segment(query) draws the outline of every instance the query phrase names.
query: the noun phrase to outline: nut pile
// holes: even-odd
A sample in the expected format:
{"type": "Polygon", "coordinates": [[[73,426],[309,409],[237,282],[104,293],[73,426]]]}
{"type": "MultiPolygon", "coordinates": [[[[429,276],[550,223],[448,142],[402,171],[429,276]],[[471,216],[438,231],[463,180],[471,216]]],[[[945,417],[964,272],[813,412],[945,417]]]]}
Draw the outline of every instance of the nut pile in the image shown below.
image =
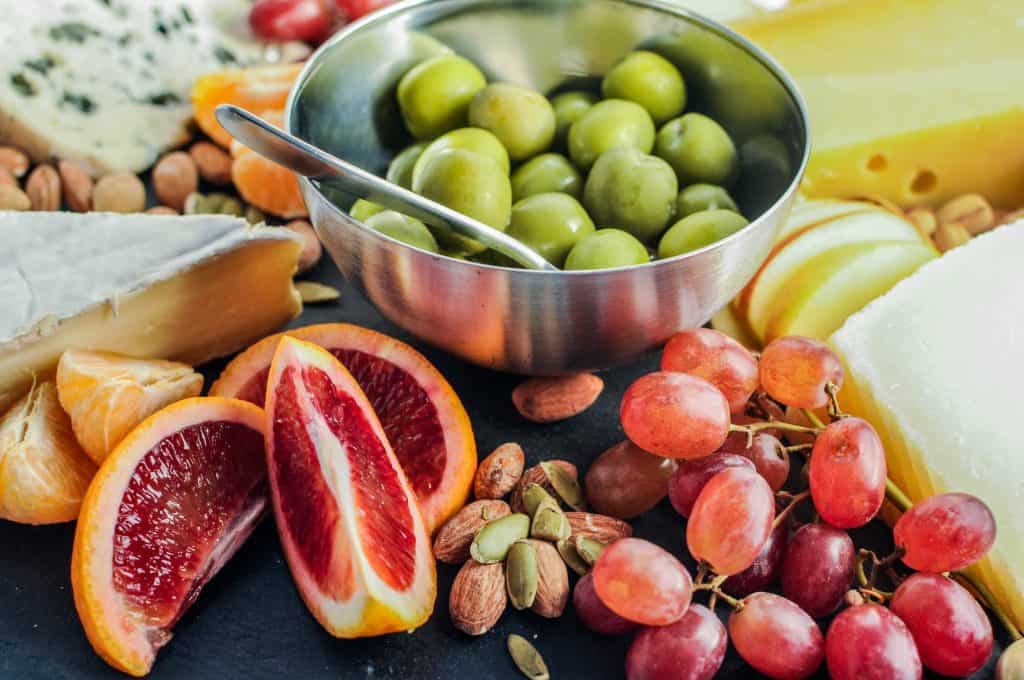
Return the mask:
{"type": "Polygon", "coordinates": [[[1011,211],[1003,211],[996,209],[980,194],[968,193],[952,199],[935,210],[925,207],[913,208],[905,213],[906,218],[913,222],[921,233],[932,240],[939,251],[945,253],[951,249],[964,244],[973,237],[991,230],[1002,225],[1011,223],[1024,217],[1024,208],[1011,211]]]}
{"type": "Polygon", "coordinates": [[[500,446],[479,464],[474,485],[476,500],[454,515],[436,534],[433,548],[436,559],[449,564],[463,564],[452,586],[449,605],[453,625],[469,635],[483,635],[497,623],[509,603],[517,610],[528,609],[543,617],[556,618],[562,614],[570,596],[568,568],[584,576],[607,544],[633,534],[629,524],[616,518],[586,512],[586,503],[575,466],[565,460],[549,460],[525,469],[525,455],[518,444],[507,443],[500,446]]]}

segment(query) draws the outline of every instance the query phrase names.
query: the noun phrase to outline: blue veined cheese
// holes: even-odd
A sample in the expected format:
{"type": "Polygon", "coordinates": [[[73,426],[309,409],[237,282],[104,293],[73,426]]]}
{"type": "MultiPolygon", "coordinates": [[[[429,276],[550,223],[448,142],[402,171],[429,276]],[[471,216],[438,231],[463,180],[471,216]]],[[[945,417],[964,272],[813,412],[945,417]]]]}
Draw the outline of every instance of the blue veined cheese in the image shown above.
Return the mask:
{"type": "Polygon", "coordinates": [[[56,157],[77,160],[94,174],[121,171],[141,172],[151,165],[162,151],[186,141],[192,110],[189,94],[195,79],[206,72],[258,61],[263,48],[249,36],[246,18],[250,2],[239,0],[0,0],[0,133],[0,144],[10,144],[26,150],[37,162],[56,157]]]}
{"type": "Polygon", "coordinates": [[[249,225],[244,219],[223,215],[168,216],[133,214],[48,212],[0,212],[0,411],[27,392],[34,380],[50,376],[61,354],[68,349],[102,350],[142,358],[172,359],[195,365],[239,350],[282,326],[301,311],[301,301],[292,283],[301,249],[301,240],[285,229],[249,225]]]}

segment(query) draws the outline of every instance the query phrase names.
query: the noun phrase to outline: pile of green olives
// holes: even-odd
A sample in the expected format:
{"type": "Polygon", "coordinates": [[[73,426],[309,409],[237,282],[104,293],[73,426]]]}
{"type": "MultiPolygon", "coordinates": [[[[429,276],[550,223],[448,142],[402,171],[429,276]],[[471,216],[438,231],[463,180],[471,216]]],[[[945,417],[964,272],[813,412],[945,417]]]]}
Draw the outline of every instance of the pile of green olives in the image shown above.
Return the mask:
{"type": "MultiPolygon", "coordinates": [[[[627,54],[601,80],[601,96],[582,90],[562,91],[550,98],[517,83],[489,83],[476,64],[451,52],[418,63],[401,78],[397,90],[398,106],[406,128],[416,142],[396,155],[387,170],[387,179],[515,237],[556,266],[571,270],[614,268],[642,264],[654,258],[668,258],[710,245],[748,224],[729,192],[737,177],[737,148],[724,128],[706,115],[686,111],[687,88],[679,69],[655,52],[637,50],[627,54]]],[[[434,230],[418,221],[360,199],[350,214],[371,228],[423,250],[481,262],[509,264],[477,241],[442,230],[434,230]]]]}

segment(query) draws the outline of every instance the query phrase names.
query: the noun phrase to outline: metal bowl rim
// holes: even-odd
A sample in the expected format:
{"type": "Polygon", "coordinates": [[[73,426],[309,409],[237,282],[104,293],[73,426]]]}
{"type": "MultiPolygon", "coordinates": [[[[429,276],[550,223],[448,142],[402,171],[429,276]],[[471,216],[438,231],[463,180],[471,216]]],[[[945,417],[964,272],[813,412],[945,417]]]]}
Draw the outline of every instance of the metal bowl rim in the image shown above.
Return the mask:
{"type": "MultiPolygon", "coordinates": [[[[548,270],[511,268],[460,259],[420,249],[366,227],[362,222],[354,219],[326,197],[307,177],[298,176],[299,182],[305,184],[334,211],[354,223],[373,238],[449,263],[453,267],[464,266],[472,269],[497,270],[530,276],[564,276],[585,277],[672,265],[721,247],[760,226],[761,222],[797,192],[809,161],[811,146],[810,120],[804,99],[792,78],[773,57],[743,36],[724,25],[678,5],[662,0],[613,0],[622,4],[650,9],[683,18],[708,30],[731,42],[753,57],[781,83],[796,108],[803,135],[803,148],[799,164],[788,187],[761,215],[733,234],[701,248],[668,258],[652,260],[642,264],[592,270],[548,270]]],[[[293,134],[292,124],[293,114],[297,106],[300,92],[312,73],[333,47],[366,27],[385,22],[400,14],[411,12],[426,6],[459,5],[473,7],[481,4],[481,0],[403,0],[377,11],[345,26],[324,43],[307,59],[286,100],[284,124],[286,131],[293,134]]]]}

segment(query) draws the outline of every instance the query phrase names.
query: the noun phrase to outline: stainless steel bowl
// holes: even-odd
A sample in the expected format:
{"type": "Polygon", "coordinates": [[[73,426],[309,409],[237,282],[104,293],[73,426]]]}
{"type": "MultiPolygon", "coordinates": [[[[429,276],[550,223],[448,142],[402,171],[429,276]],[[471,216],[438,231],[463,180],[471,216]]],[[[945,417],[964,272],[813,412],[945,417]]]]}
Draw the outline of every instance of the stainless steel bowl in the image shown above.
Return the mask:
{"type": "Polygon", "coordinates": [[[543,92],[593,83],[619,59],[638,46],[660,53],[681,68],[688,86],[688,109],[706,112],[725,126],[740,147],[741,171],[736,198],[752,223],[734,235],[696,252],[628,268],[583,272],[528,271],[490,266],[419,251],[364,227],[344,212],[354,199],[301,180],[302,191],[318,234],[341,271],[385,316],[417,337],[474,363],[499,370],[538,375],[600,369],[631,360],[661,344],[676,330],[703,324],[747,283],[765,258],[795,196],[809,153],[807,116],[795,86],[777,64],[747,41],[725,28],[667,2],[652,0],[412,0],[389,8],[338,33],[311,58],[291,94],[286,117],[287,130],[366,169],[383,174],[389,160],[408,143],[394,98],[397,82],[408,68],[427,57],[450,48],[479,64],[490,79],[523,83],[543,92]]]}

